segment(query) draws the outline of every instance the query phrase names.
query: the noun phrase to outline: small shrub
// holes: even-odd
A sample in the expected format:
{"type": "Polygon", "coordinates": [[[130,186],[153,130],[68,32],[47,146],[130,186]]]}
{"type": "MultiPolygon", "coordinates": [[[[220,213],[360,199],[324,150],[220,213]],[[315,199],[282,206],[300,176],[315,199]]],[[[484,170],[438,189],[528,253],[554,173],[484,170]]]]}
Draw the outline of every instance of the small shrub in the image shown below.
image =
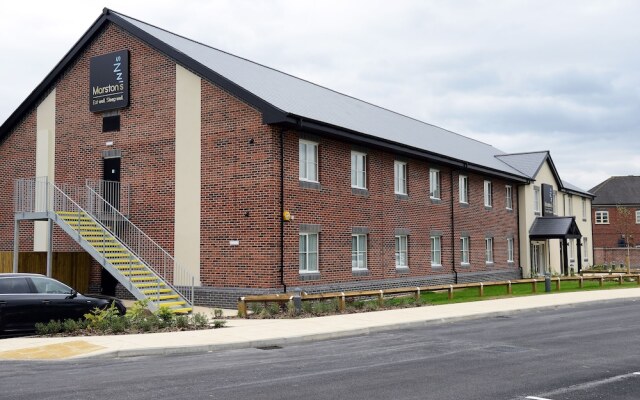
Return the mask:
{"type": "Polygon", "coordinates": [[[224,316],[223,310],[221,309],[216,309],[218,308],[214,309],[214,318],[219,319],[223,318],[224,316]]]}
{"type": "Polygon", "coordinates": [[[364,310],[369,311],[375,311],[379,309],[379,305],[378,305],[377,301],[369,301],[364,304],[364,310]]]}
{"type": "Polygon", "coordinates": [[[119,312],[114,303],[112,303],[109,307],[102,309],[95,307],[91,312],[84,315],[84,316],[87,321],[87,326],[90,328],[95,329],[101,332],[106,332],[110,330],[111,323],[114,319],[119,318],[119,312]]]}
{"type": "Polygon", "coordinates": [[[268,309],[268,313],[272,316],[278,315],[280,312],[281,311],[280,306],[278,303],[270,303],[267,309],[268,309]]]}
{"type": "Polygon", "coordinates": [[[303,301],[302,304],[302,309],[304,313],[312,313],[313,311],[313,304],[309,301],[303,301]]]}
{"type": "Polygon", "coordinates": [[[75,333],[76,331],[84,329],[86,325],[82,320],[78,320],[68,319],[62,322],[62,331],[68,333],[75,333]]]}
{"type": "Polygon", "coordinates": [[[175,315],[172,310],[168,307],[164,306],[160,306],[160,307],[156,312],[155,314],[157,317],[161,327],[168,327],[173,325],[175,315]]]}
{"type": "Polygon", "coordinates": [[[287,302],[287,308],[286,312],[289,317],[293,317],[297,315],[297,311],[293,302],[292,301],[288,301],[290,302],[287,302]]]}
{"type": "Polygon", "coordinates": [[[36,334],[44,336],[53,335],[63,332],[63,327],[62,322],[58,320],[52,320],[47,323],[35,323],[36,334]]]}
{"type": "Polygon", "coordinates": [[[175,326],[180,329],[185,329],[189,327],[189,320],[188,316],[184,315],[177,315],[175,318],[175,326]]]}
{"type": "Polygon", "coordinates": [[[209,318],[205,315],[201,313],[194,313],[192,317],[193,324],[196,328],[200,329],[207,328],[209,325],[209,318]]]}
{"type": "Polygon", "coordinates": [[[226,325],[227,321],[225,320],[217,320],[217,319],[213,321],[213,326],[215,329],[224,327],[226,325]]]}

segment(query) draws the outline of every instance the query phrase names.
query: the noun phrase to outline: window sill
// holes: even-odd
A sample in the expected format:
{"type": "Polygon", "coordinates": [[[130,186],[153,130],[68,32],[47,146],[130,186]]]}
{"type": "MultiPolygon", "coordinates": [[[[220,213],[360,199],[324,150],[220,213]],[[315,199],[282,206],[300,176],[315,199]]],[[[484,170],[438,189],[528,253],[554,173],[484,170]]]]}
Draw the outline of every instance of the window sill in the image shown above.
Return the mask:
{"type": "Polygon", "coordinates": [[[460,267],[467,268],[471,267],[470,266],[470,263],[468,263],[462,262],[461,264],[460,262],[460,267]]]}
{"type": "Polygon", "coordinates": [[[369,193],[368,189],[364,188],[355,187],[351,187],[352,194],[355,195],[366,197],[370,196],[369,195],[369,193]]]}
{"type": "Polygon", "coordinates": [[[494,207],[490,206],[485,205],[484,207],[486,211],[487,210],[490,211],[494,209],[492,208],[494,207]]]}
{"type": "Polygon", "coordinates": [[[311,189],[321,190],[322,187],[320,183],[318,182],[302,180],[299,180],[299,183],[300,187],[304,188],[311,189]]]}
{"type": "Polygon", "coordinates": [[[432,204],[441,204],[441,202],[442,202],[440,198],[436,198],[432,197],[430,199],[432,204]]]}
{"type": "Polygon", "coordinates": [[[458,204],[461,205],[459,206],[463,208],[467,208],[469,207],[469,203],[462,202],[458,204]]]}
{"type": "Polygon", "coordinates": [[[490,267],[494,266],[494,262],[492,261],[485,261],[485,265],[490,267]]]}
{"type": "Polygon", "coordinates": [[[365,276],[369,276],[370,274],[369,270],[367,269],[352,269],[352,274],[354,277],[365,276]]]}
{"type": "Polygon", "coordinates": [[[409,198],[408,194],[396,193],[395,194],[395,198],[398,200],[408,200],[409,198]]]}
{"type": "Polygon", "coordinates": [[[434,269],[443,269],[443,266],[440,264],[431,264],[431,268],[434,269]]]}
{"type": "Polygon", "coordinates": [[[401,274],[408,274],[409,272],[409,267],[407,266],[396,266],[396,273],[401,274]]]}
{"type": "Polygon", "coordinates": [[[304,281],[311,281],[318,280],[322,277],[321,276],[319,272],[309,272],[299,271],[299,280],[304,281]]]}

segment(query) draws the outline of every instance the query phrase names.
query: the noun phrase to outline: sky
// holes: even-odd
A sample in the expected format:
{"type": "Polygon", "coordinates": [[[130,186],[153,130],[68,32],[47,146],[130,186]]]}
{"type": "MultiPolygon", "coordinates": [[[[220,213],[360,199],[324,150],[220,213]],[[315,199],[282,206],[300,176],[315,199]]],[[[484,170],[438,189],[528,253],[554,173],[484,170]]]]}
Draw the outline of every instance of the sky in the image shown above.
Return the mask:
{"type": "Polygon", "coordinates": [[[613,175],[640,175],[640,1],[542,0],[487,1],[376,0],[264,0],[260,1],[224,0],[102,0],[41,1],[27,0],[6,2],[0,15],[0,122],[4,122],[94,22],[106,7],[209,45],[371,103],[490,144],[509,153],[548,150],[562,179],[587,190],[613,175]]]}

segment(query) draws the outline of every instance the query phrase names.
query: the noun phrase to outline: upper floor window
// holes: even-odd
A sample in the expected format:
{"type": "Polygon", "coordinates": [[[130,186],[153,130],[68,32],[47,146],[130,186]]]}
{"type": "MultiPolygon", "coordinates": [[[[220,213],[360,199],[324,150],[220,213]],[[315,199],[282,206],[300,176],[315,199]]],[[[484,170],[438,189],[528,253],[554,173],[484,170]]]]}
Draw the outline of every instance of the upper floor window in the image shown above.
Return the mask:
{"type": "Polygon", "coordinates": [[[540,213],[541,211],[541,190],[539,186],[534,186],[533,189],[533,209],[535,213],[540,213]]]}
{"type": "Polygon", "coordinates": [[[306,140],[300,139],[299,144],[299,179],[305,181],[318,182],[318,143],[313,142],[306,140]]]}
{"type": "Polygon", "coordinates": [[[557,191],[554,190],[553,195],[553,200],[552,198],[553,206],[553,215],[558,215],[558,204],[557,199],[558,195],[557,191]]]}
{"type": "Polygon", "coordinates": [[[394,191],[396,194],[400,194],[407,195],[407,163],[399,161],[394,161],[394,191]]]}
{"type": "Polygon", "coordinates": [[[492,195],[492,182],[488,180],[484,180],[484,203],[485,207],[492,207],[492,200],[493,202],[492,195]]]}
{"type": "Polygon", "coordinates": [[[564,200],[564,216],[573,216],[573,200],[571,195],[564,194],[563,196],[564,200]]]}
{"type": "Polygon", "coordinates": [[[638,210],[635,212],[636,218],[636,224],[640,224],[640,210],[638,210]]]}
{"type": "Polygon", "coordinates": [[[468,177],[464,175],[460,175],[459,178],[459,202],[462,203],[468,204],[468,177]]]}
{"type": "Polygon", "coordinates": [[[505,186],[506,202],[506,209],[511,210],[513,209],[512,190],[512,186],[508,185],[505,186]]]}
{"type": "Polygon", "coordinates": [[[352,234],[352,269],[357,270],[367,269],[367,234],[352,234]]]}
{"type": "Polygon", "coordinates": [[[436,169],[430,169],[429,175],[430,193],[430,197],[433,199],[440,199],[440,171],[436,169]]]}
{"type": "Polygon", "coordinates": [[[586,221],[587,217],[587,202],[586,198],[582,198],[582,219],[586,221]]]}
{"type": "Polygon", "coordinates": [[[358,152],[352,151],[351,154],[351,187],[357,188],[366,189],[366,154],[358,152]]]}
{"type": "Polygon", "coordinates": [[[609,212],[607,211],[596,211],[595,214],[595,223],[598,224],[609,224],[609,212]]]}
{"type": "Polygon", "coordinates": [[[430,240],[431,242],[431,265],[434,266],[441,266],[441,237],[439,236],[431,236],[430,240]]]}

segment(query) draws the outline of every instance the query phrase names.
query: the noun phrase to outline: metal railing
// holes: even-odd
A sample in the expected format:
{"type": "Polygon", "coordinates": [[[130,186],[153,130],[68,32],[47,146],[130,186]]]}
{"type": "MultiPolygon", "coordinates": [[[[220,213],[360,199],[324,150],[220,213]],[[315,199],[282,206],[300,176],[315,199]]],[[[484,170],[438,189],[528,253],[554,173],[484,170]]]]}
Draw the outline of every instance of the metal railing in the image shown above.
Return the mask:
{"type": "MultiPolygon", "coordinates": [[[[21,179],[15,180],[15,187],[14,208],[16,213],[67,212],[77,213],[79,221],[85,214],[92,217],[134,255],[158,276],[164,279],[165,283],[192,305],[194,297],[195,276],[181,265],[166,251],[88,185],[82,186],[67,184],[57,186],[45,177],[21,179]]],[[[96,247],[101,256],[105,257],[106,245],[96,247]]],[[[81,235],[80,223],[78,225],[78,235],[81,235]]],[[[103,237],[103,241],[108,238],[103,237]]]]}
{"type": "Polygon", "coordinates": [[[144,263],[158,275],[162,277],[169,286],[192,305],[194,296],[195,275],[181,265],[165,250],[133,223],[124,215],[90,187],[87,185],[87,199],[86,210],[93,217],[144,263]]]}
{"type": "Polygon", "coordinates": [[[130,216],[130,185],[115,181],[97,180],[86,179],[86,187],[90,189],[114,207],[122,214],[126,216],[130,216]]]}

